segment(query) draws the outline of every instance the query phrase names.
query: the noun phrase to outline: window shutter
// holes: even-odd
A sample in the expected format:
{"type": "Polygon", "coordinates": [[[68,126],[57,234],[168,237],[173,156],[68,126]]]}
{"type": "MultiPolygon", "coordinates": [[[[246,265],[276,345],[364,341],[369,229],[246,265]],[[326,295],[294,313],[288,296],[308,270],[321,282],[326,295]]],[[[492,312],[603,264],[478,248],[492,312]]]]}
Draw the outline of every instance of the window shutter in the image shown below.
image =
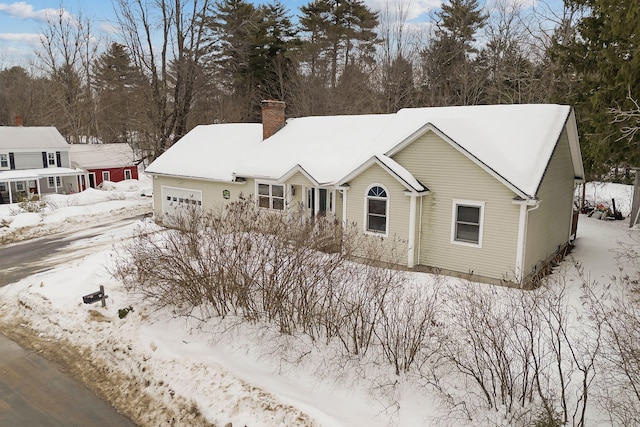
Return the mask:
{"type": "Polygon", "coordinates": [[[14,153],[10,152],[9,155],[9,157],[10,169],[14,170],[15,168],[15,164],[14,153]]]}
{"type": "Polygon", "coordinates": [[[56,152],[56,163],[58,167],[61,167],[61,152],[57,151],[59,152],[56,152]]]}
{"type": "Polygon", "coordinates": [[[48,167],[47,154],[47,152],[42,152],[43,167],[46,168],[48,167]]]}

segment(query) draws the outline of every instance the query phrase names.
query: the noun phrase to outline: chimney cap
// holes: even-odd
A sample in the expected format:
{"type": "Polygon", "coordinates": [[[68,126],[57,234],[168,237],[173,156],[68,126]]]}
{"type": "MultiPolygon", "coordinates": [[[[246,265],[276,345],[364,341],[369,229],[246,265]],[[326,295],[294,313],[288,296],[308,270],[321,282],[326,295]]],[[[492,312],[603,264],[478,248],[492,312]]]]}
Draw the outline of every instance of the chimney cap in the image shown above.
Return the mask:
{"type": "Polygon", "coordinates": [[[286,105],[287,104],[283,101],[273,100],[262,100],[261,102],[261,106],[264,107],[278,107],[284,109],[286,105]]]}

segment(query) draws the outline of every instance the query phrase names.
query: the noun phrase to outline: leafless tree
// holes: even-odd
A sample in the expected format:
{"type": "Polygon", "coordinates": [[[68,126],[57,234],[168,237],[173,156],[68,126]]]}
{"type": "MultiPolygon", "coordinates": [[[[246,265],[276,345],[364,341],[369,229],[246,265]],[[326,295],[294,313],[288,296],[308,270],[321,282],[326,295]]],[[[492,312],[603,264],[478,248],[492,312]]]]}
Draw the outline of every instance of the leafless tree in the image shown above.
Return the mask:
{"type": "Polygon", "coordinates": [[[91,135],[95,108],[90,86],[91,68],[99,45],[92,31],[91,20],[84,18],[79,12],[76,16],[60,6],[56,15],[48,17],[41,41],[41,48],[37,53],[40,65],[50,80],[53,87],[50,93],[50,97],[55,106],[50,109],[52,114],[61,113],[62,117],[52,118],[51,122],[55,123],[63,134],[73,143],[78,143],[81,136],[91,135]]]}
{"type": "Polygon", "coordinates": [[[144,0],[117,0],[117,14],[124,38],[123,42],[128,48],[135,66],[144,72],[148,81],[147,94],[147,113],[149,121],[143,148],[151,158],[157,157],[188,131],[188,117],[195,97],[200,75],[200,60],[203,54],[204,34],[204,27],[202,19],[209,6],[210,0],[185,0],[148,2],[144,0]]]}

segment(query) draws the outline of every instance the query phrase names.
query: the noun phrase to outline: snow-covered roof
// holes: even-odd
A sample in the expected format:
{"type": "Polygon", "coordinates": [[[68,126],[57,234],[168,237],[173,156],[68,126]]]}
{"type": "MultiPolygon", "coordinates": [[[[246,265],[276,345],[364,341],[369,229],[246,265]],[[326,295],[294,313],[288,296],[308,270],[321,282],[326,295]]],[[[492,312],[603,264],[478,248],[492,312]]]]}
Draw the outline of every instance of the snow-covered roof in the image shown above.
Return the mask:
{"type": "Polygon", "coordinates": [[[561,105],[531,104],[517,105],[471,106],[403,109],[394,114],[307,117],[288,120],[286,126],[266,140],[262,141],[262,124],[233,124],[203,125],[196,127],[147,168],[147,173],[181,176],[223,181],[233,181],[235,176],[278,179],[297,166],[302,168],[321,185],[342,184],[338,182],[375,157],[418,192],[424,187],[390,157],[427,131],[436,132],[455,147],[522,196],[534,197],[559,137],[571,113],[570,107],[561,105]]]}
{"type": "Polygon", "coordinates": [[[51,176],[75,176],[84,174],[85,172],[79,169],[66,168],[62,167],[53,167],[49,168],[28,169],[22,170],[10,170],[0,171],[0,182],[11,182],[18,181],[33,180],[51,176]]]}
{"type": "Polygon", "coordinates": [[[110,144],[73,144],[70,146],[71,150],[71,160],[73,165],[79,167],[86,169],[95,169],[131,166],[135,164],[135,158],[134,153],[128,143],[112,143],[110,144]]]}
{"type": "Polygon", "coordinates": [[[40,150],[53,149],[68,149],[69,145],[64,138],[55,127],[34,127],[12,126],[0,126],[0,150],[6,151],[13,150],[28,150],[36,149],[40,150]]]}

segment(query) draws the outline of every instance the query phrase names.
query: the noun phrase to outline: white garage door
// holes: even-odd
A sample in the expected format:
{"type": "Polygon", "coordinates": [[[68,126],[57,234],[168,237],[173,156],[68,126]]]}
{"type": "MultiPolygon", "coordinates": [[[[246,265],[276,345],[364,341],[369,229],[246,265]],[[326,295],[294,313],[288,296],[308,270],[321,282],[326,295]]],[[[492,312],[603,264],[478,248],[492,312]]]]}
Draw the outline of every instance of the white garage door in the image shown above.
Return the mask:
{"type": "Polygon", "coordinates": [[[172,187],[162,186],[162,212],[169,215],[174,214],[181,208],[198,206],[202,206],[202,192],[198,190],[189,189],[172,187]]]}

